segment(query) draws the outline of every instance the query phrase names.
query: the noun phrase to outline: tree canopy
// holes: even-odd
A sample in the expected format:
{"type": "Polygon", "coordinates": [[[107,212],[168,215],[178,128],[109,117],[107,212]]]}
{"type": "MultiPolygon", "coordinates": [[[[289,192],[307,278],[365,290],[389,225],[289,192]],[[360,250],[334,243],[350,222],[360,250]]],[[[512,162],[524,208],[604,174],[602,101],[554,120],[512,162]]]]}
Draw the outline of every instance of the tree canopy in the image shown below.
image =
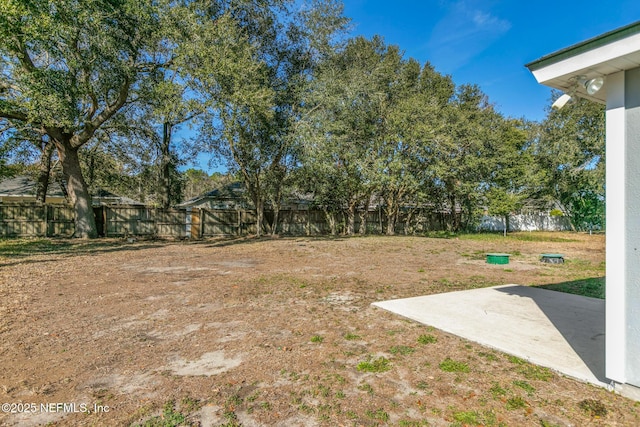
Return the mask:
{"type": "Polygon", "coordinates": [[[29,167],[44,189],[54,169],[62,172],[75,213],[77,237],[96,236],[90,192],[101,187],[166,208],[221,181],[202,172],[179,170],[190,158],[207,155],[243,182],[258,218],[258,232],[278,232],[278,211],[287,194],[311,193],[315,204],[323,210],[334,233],[340,212],[346,214],[345,233],[367,233],[366,212],[374,201],[385,215],[385,233],[396,234],[399,218],[414,215],[419,209],[450,213],[450,230],[472,229],[484,212],[503,217],[507,228],[510,215],[523,209],[558,210],[578,229],[604,226],[604,118],[602,108],[583,99],[560,110],[549,109],[547,118],[538,124],[501,115],[477,84],[456,85],[451,77],[437,72],[437,65],[405,57],[400,47],[386,44],[381,36],[346,38],[348,22],[340,2],[315,0],[300,4],[286,0],[190,1],[112,0],[5,0],[0,5],[0,178],[29,167]],[[275,212],[270,223],[263,218],[266,207],[275,212]]]}

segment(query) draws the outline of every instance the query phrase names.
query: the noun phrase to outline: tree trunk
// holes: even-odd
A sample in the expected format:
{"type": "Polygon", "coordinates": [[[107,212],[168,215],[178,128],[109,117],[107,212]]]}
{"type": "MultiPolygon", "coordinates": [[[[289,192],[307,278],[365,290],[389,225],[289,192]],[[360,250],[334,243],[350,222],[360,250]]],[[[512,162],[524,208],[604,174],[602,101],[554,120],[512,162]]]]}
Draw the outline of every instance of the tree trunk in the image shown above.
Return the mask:
{"type": "Polygon", "coordinates": [[[505,224],[504,235],[506,236],[507,232],[508,233],[510,226],[510,216],[511,215],[507,214],[505,216],[505,224]]]}
{"type": "Polygon", "coordinates": [[[407,213],[407,216],[404,225],[404,233],[405,235],[409,235],[410,231],[414,231],[412,229],[411,223],[412,219],[415,209],[409,209],[407,213]]]}
{"type": "Polygon", "coordinates": [[[347,211],[347,221],[346,234],[349,235],[354,235],[355,233],[355,222],[356,210],[357,202],[356,202],[352,200],[349,204],[347,211]]]}
{"type": "Polygon", "coordinates": [[[359,234],[364,236],[367,232],[367,220],[370,202],[371,197],[370,193],[365,196],[364,202],[363,209],[360,213],[360,221],[359,234]]]}
{"type": "Polygon", "coordinates": [[[66,180],[67,188],[71,203],[74,209],[74,216],[75,228],[74,237],[81,238],[97,238],[97,231],[94,213],[93,213],[91,197],[83,177],[78,155],[78,148],[73,148],[68,140],[66,141],[56,141],[56,145],[62,166],[64,176],[66,180]]]}
{"type": "Polygon", "coordinates": [[[172,130],[172,123],[165,122],[163,126],[163,139],[161,143],[160,178],[160,186],[161,208],[168,209],[171,205],[171,179],[170,174],[171,160],[170,146],[172,130]]]}
{"type": "Polygon", "coordinates": [[[259,197],[255,197],[254,201],[256,212],[256,236],[261,237],[263,233],[262,232],[264,219],[264,201],[259,197]]]}
{"type": "Polygon", "coordinates": [[[392,196],[389,196],[386,201],[387,206],[386,207],[387,220],[386,235],[395,235],[395,228],[397,219],[397,215],[398,207],[394,200],[392,196]]]}
{"type": "Polygon", "coordinates": [[[46,203],[46,196],[49,185],[51,166],[51,160],[54,148],[54,144],[50,142],[49,143],[43,142],[42,150],[38,167],[38,176],[36,186],[36,200],[42,203],[46,203]]]}
{"type": "Polygon", "coordinates": [[[337,230],[336,223],[335,213],[327,209],[324,205],[322,209],[323,211],[326,219],[330,229],[330,233],[333,237],[337,234],[337,230]]]}
{"type": "Polygon", "coordinates": [[[280,211],[279,203],[273,203],[273,219],[271,231],[271,235],[274,236],[277,234],[277,230],[279,219],[279,209],[280,211]]]}

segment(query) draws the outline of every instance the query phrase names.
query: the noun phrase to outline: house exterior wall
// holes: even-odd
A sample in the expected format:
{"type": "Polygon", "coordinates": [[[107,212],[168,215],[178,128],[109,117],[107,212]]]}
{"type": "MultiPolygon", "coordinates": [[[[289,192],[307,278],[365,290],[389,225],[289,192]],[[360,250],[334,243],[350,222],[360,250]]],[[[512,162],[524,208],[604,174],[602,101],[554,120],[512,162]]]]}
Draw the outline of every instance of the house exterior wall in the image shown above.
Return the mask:
{"type": "Polygon", "coordinates": [[[607,167],[607,223],[606,324],[606,377],[617,382],[640,386],[640,320],[640,67],[607,76],[607,132],[606,137],[607,167]]]}
{"type": "Polygon", "coordinates": [[[627,274],[625,297],[626,301],[627,331],[627,344],[626,348],[627,360],[627,382],[640,387],[640,68],[626,71],[625,80],[626,130],[626,148],[627,164],[626,177],[627,183],[625,196],[627,201],[626,209],[626,252],[627,274]]]}

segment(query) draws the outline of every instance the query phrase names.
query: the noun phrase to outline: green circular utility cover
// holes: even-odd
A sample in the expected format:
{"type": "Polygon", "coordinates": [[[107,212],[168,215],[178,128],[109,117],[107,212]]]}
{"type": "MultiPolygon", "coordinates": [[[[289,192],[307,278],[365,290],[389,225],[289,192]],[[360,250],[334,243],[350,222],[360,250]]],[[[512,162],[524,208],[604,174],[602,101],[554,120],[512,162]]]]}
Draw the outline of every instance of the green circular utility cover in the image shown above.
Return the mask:
{"type": "Polygon", "coordinates": [[[487,260],[486,262],[490,264],[509,264],[509,254],[499,253],[488,253],[487,256],[487,260]]]}

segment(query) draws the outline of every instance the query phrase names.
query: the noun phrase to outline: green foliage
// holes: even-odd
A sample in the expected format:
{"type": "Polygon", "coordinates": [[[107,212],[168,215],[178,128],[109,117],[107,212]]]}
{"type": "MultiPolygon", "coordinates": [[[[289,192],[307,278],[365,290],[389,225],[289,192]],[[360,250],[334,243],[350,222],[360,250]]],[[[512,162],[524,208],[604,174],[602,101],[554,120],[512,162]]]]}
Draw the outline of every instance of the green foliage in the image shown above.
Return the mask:
{"type": "Polygon", "coordinates": [[[322,336],[318,335],[315,335],[311,337],[310,341],[314,343],[322,343],[324,339],[322,336]]]}
{"type": "Polygon", "coordinates": [[[584,99],[578,99],[576,103],[569,104],[561,109],[549,109],[547,117],[536,132],[534,150],[540,178],[540,187],[538,198],[547,200],[554,204],[568,217],[574,228],[584,230],[604,227],[604,197],[605,123],[604,106],[584,99]]]}

